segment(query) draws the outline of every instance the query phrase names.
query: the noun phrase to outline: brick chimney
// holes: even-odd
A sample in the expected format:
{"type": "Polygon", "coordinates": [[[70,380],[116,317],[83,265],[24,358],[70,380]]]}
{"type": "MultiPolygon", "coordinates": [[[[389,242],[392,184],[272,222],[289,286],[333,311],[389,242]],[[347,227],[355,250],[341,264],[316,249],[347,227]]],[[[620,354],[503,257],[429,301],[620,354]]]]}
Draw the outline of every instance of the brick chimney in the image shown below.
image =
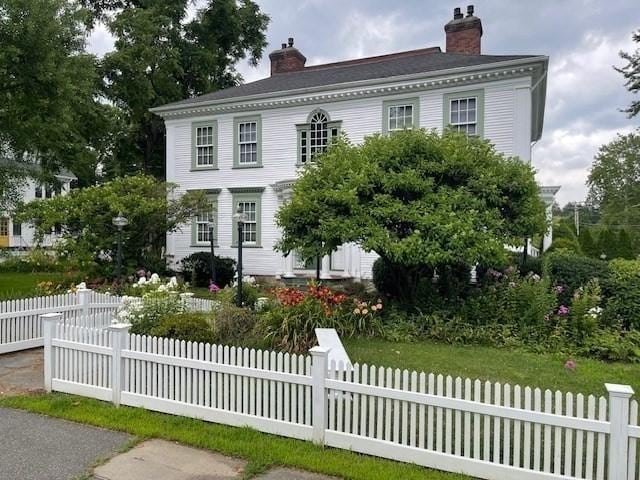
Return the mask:
{"type": "Polygon", "coordinates": [[[470,4],[467,8],[467,16],[462,15],[460,8],[454,8],[454,18],[445,25],[444,29],[446,33],[446,53],[452,53],[470,54],[479,55],[481,52],[481,37],[483,32],[481,21],[478,17],[474,16],[474,6],[470,4]]]}
{"type": "Polygon", "coordinates": [[[283,43],[281,49],[271,52],[269,56],[271,63],[271,75],[299,71],[303,70],[305,66],[306,58],[298,49],[294,47],[294,38],[288,38],[288,44],[283,43]]]}

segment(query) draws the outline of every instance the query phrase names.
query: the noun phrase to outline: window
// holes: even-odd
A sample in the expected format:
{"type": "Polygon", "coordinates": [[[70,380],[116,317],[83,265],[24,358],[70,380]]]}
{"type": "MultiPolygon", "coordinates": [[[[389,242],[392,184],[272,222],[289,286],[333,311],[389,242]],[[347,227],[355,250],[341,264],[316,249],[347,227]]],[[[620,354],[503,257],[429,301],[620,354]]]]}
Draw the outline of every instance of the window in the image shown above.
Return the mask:
{"type": "Polygon", "coordinates": [[[205,192],[209,201],[209,207],[199,212],[193,217],[192,224],[192,246],[209,245],[211,240],[211,231],[209,223],[213,221],[213,236],[214,244],[217,244],[217,232],[218,228],[217,221],[218,199],[217,198],[220,191],[219,189],[212,189],[205,192]]]}
{"type": "Polygon", "coordinates": [[[13,236],[17,237],[22,236],[22,224],[20,223],[13,222],[13,225],[12,230],[13,236]]]}
{"type": "Polygon", "coordinates": [[[248,168],[261,166],[261,118],[257,116],[250,117],[234,118],[234,168],[248,168]]]}
{"type": "Polygon", "coordinates": [[[382,129],[383,133],[415,128],[419,126],[419,98],[400,99],[384,101],[383,104],[382,129]]]}
{"type": "Polygon", "coordinates": [[[43,190],[42,185],[36,185],[35,190],[35,198],[42,198],[43,196],[43,190]]]}
{"type": "Polygon", "coordinates": [[[445,99],[444,110],[445,114],[444,123],[445,126],[464,133],[468,135],[475,135],[482,136],[483,132],[483,109],[484,99],[483,90],[467,92],[445,95],[445,99]]]}
{"type": "Polygon", "coordinates": [[[46,186],[45,189],[45,198],[50,199],[48,198],[52,198],[53,194],[53,190],[50,186],[46,186]]]}
{"type": "Polygon", "coordinates": [[[192,169],[213,169],[217,168],[217,122],[207,122],[205,123],[197,123],[193,124],[192,135],[193,148],[192,157],[192,169]]]}
{"type": "Polygon", "coordinates": [[[313,160],[314,156],[325,151],[330,141],[338,137],[340,133],[340,121],[330,121],[328,114],[320,109],[312,112],[308,119],[308,123],[297,125],[298,133],[298,164],[304,164],[313,160]]]}
{"type": "MultiPolygon", "coordinates": [[[[261,198],[264,187],[248,187],[246,188],[233,188],[229,190],[233,193],[233,208],[232,215],[235,215],[239,209],[247,216],[243,227],[242,236],[243,245],[250,247],[259,247],[261,243],[261,198]]],[[[237,238],[238,232],[236,219],[234,217],[233,224],[233,233],[232,237],[234,246],[237,245],[237,238]]]]}

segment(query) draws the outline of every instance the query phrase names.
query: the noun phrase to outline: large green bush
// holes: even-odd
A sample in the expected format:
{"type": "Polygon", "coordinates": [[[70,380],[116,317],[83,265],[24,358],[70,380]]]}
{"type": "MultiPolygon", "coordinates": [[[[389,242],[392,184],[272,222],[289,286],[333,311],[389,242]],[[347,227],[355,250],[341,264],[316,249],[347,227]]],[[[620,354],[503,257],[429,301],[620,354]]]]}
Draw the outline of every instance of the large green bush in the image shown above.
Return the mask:
{"type": "Polygon", "coordinates": [[[199,342],[213,344],[215,339],[214,331],[211,324],[212,316],[210,313],[183,313],[179,314],[171,314],[160,319],[156,326],[150,329],[149,334],[154,336],[177,339],[186,341],[199,342]]]}
{"type": "Polygon", "coordinates": [[[215,313],[213,326],[215,341],[220,344],[240,346],[246,346],[253,343],[253,338],[252,333],[258,318],[254,312],[246,308],[240,308],[233,305],[225,305],[215,313]]]}
{"type": "MultiPolygon", "coordinates": [[[[210,267],[211,255],[207,252],[197,252],[181,260],[181,267],[185,280],[189,282],[196,287],[208,287],[211,279],[211,265],[210,267]]],[[[224,288],[232,282],[234,278],[236,270],[236,261],[231,258],[214,256],[214,264],[216,276],[216,283],[220,288],[224,288]]]]}
{"type": "Polygon", "coordinates": [[[603,283],[603,291],[605,299],[604,317],[607,322],[611,324],[620,323],[627,329],[632,328],[640,331],[640,261],[634,260],[629,260],[617,259],[610,262],[610,272],[607,278],[603,283]]]}
{"type": "Polygon", "coordinates": [[[592,279],[596,278],[602,281],[607,277],[609,269],[606,262],[569,252],[561,250],[545,254],[543,259],[544,269],[544,273],[549,279],[552,285],[558,287],[558,299],[561,304],[568,306],[575,291],[582,286],[587,284],[592,279]]]}

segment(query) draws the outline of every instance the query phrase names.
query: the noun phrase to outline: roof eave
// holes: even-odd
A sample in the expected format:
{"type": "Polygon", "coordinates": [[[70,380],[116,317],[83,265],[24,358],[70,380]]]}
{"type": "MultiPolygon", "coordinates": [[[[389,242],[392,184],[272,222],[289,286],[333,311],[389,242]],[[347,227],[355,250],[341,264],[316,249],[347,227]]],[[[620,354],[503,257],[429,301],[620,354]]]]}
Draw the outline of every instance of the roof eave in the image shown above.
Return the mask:
{"type": "Polygon", "coordinates": [[[241,96],[222,99],[188,103],[189,104],[176,103],[150,108],[149,111],[162,117],[166,114],[211,106],[248,102],[292,95],[302,95],[322,91],[362,87],[374,84],[398,82],[416,79],[437,77],[466,72],[473,72],[490,69],[496,69],[544,62],[546,71],[548,60],[548,56],[536,56],[527,58],[482,64],[478,65],[452,68],[414,74],[371,79],[354,82],[346,82],[292,90],[287,90],[254,95],[241,96]]]}

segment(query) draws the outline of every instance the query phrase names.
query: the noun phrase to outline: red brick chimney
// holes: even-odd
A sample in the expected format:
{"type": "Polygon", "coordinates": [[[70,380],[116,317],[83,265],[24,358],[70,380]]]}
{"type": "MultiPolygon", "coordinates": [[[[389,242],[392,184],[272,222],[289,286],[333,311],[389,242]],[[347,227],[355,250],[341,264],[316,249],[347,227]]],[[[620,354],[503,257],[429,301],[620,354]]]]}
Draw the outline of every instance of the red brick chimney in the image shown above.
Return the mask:
{"type": "Polygon", "coordinates": [[[460,8],[454,8],[454,18],[446,24],[444,28],[446,33],[446,53],[458,53],[479,55],[481,52],[481,37],[483,32],[481,21],[478,17],[474,16],[474,6],[470,4],[467,8],[467,16],[462,15],[460,8]]]}
{"type": "Polygon", "coordinates": [[[269,56],[271,63],[271,75],[299,71],[303,70],[305,66],[306,58],[298,49],[293,46],[294,42],[293,38],[288,38],[288,44],[283,43],[281,49],[271,52],[269,56]]]}

